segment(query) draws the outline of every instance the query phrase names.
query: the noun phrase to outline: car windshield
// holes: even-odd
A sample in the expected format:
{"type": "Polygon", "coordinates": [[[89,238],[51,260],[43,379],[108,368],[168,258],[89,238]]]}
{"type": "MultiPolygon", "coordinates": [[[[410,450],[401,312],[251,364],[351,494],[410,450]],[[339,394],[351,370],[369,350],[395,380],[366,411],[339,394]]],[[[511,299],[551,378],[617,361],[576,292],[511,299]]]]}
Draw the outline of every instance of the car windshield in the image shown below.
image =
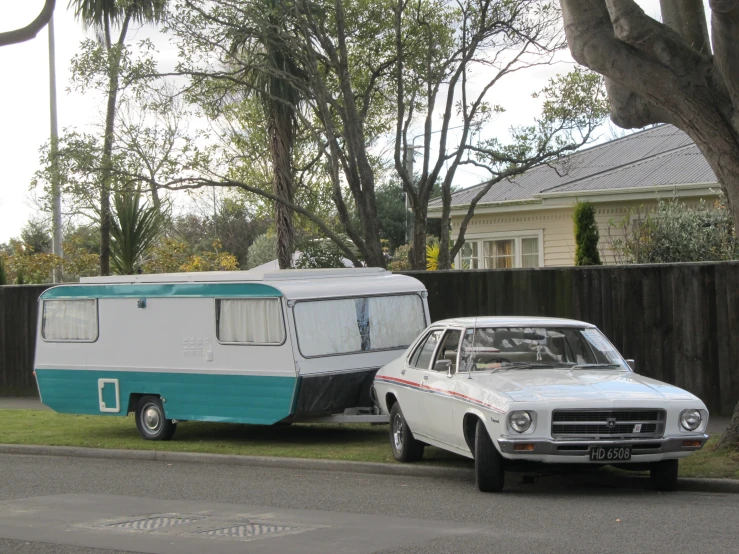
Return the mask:
{"type": "Polygon", "coordinates": [[[471,371],[533,369],[564,368],[573,370],[586,369],[629,369],[622,357],[606,338],[595,328],[556,327],[489,327],[486,328],[467,329],[462,342],[460,360],[460,371],[471,371]]]}

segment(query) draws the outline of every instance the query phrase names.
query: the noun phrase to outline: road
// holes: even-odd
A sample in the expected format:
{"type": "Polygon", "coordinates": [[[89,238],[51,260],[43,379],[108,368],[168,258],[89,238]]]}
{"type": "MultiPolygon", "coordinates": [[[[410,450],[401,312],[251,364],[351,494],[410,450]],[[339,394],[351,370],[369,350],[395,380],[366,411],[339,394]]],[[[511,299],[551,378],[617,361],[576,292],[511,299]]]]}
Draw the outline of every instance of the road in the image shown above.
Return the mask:
{"type": "Polygon", "coordinates": [[[468,480],[418,478],[181,463],[114,461],[56,457],[1,455],[0,460],[0,552],[18,554],[110,554],[115,552],[178,553],[344,553],[423,554],[446,553],[463,554],[536,552],[544,554],[601,553],[739,553],[739,495],[689,492],[655,493],[638,480],[595,475],[549,476],[534,480],[512,473],[505,493],[494,495],[480,494],[468,480]]]}

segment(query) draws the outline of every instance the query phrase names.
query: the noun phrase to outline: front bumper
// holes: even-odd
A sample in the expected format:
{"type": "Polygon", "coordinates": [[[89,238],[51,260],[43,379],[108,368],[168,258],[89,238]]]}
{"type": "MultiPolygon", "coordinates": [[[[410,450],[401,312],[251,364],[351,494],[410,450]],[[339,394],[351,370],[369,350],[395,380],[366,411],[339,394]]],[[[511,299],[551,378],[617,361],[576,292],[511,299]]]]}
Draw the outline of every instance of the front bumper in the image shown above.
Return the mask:
{"type": "Polygon", "coordinates": [[[646,461],[651,461],[663,454],[671,454],[673,458],[676,453],[686,454],[701,449],[710,436],[706,434],[690,436],[633,440],[635,439],[605,440],[583,440],[569,441],[546,439],[501,438],[497,441],[501,452],[507,459],[536,459],[550,461],[579,461],[589,456],[590,446],[606,447],[610,446],[627,447],[631,449],[631,462],[646,461]],[[534,445],[531,450],[516,450],[516,445],[534,445]],[[694,445],[685,446],[689,442],[694,445]]]}

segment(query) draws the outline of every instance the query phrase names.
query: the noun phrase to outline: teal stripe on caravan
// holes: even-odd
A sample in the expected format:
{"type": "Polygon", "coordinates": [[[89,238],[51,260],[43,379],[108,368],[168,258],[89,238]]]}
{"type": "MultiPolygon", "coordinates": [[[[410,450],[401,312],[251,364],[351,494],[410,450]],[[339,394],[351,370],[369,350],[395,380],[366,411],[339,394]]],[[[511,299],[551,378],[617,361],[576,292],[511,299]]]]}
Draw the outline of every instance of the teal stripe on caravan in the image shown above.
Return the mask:
{"type": "MultiPolygon", "coordinates": [[[[59,413],[118,416],[126,416],[132,395],[157,395],[165,399],[164,406],[167,417],[180,420],[240,423],[270,425],[291,415],[297,383],[297,376],[273,376],[175,373],[109,370],[70,370],[46,368],[36,368],[36,375],[42,402],[59,413]],[[109,379],[118,381],[120,409],[118,413],[105,413],[100,410],[99,379],[109,379]]],[[[114,388],[107,384],[102,392],[106,406],[114,406],[114,388]]]]}
{"type": "Polygon", "coordinates": [[[118,298],[191,297],[270,297],[283,296],[279,290],[271,286],[258,283],[187,283],[183,284],[152,284],[78,285],[63,285],[50,288],[43,292],[39,298],[43,299],[98,298],[118,298]]]}

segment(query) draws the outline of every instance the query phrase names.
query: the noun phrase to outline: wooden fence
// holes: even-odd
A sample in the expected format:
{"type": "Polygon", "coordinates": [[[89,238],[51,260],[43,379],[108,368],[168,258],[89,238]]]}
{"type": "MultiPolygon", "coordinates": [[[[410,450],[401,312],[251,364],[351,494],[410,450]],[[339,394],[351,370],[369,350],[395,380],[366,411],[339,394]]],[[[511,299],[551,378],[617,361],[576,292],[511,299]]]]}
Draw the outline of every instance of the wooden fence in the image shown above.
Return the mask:
{"type": "Polygon", "coordinates": [[[698,395],[713,413],[731,415],[739,399],[739,262],[722,263],[550,268],[546,269],[404,272],[422,281],[429,292],[429,304],[432,320],[462,316],[489,315],[522,315],[572,318],[592,323],[599,327],[626,357],[635,359],[638,373],[677,385],[698,395]]]}
{"type": "Polygon", "coordinates": [[[0,396],[35,394],[36,385],[33,373],[34,346],[37,321],[37,302],[39,295],[50,285],[22,285],[18,286],[0,286],[0,396]]]}
{"type": "MultiPolygon", "coordinates": [[[[739,262],[721,263],[538,269],[404,272],[421,280],[429,291],[429,306],[433,320],[459,316],[490,315],[524,315],[574,318],[596,324],[627,358],[635,359],[639,373],[683,387],[700,397],[715,414],[731,415],[739,397],[739,262]]],[[[35,388],[32,371],[38,296],[47,286],[0,286],[0,395],[7,395],[35,388]]]]}

